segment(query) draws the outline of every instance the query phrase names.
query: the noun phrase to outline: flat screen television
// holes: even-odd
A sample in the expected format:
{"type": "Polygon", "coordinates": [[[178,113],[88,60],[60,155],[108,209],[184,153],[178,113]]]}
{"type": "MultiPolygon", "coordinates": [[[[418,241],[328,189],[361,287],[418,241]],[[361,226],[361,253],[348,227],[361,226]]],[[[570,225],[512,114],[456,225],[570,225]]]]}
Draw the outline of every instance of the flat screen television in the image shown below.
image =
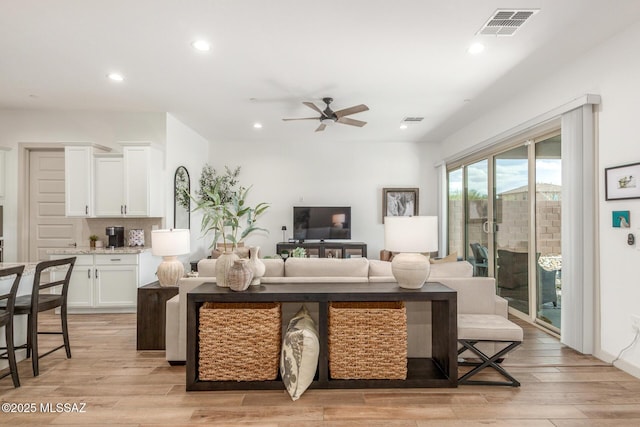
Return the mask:
{"type": "Polygon", "coordinates": [[[293,223],[294,227],[294,239],[299,240],[330,240],[351,239],[351,207],[293,207],[294,219],[293,223]]]}

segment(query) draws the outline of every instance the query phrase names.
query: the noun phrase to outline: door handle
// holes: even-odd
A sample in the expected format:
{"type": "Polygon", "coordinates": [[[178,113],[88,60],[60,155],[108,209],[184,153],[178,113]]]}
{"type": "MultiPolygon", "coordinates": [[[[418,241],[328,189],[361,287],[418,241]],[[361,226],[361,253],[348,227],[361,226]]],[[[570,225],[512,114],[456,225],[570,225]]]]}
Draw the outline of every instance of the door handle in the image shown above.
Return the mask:
{"type": "Polygon", "coordinates": [[[126,216],[127,212],[127,205],[124,205],[124,213],[126,216]]]}
{"type": "Polygon", "coordinates": [[[88,275],[89,280],[91,277],[91,270],[90,267],[87,271],[88,275]]]}
{"type": "Polygon", "coordinates": [[[88,215],[88,205],[85,205],[85,214],[88,215]]]}
{"type": "Polygon", "coordinates": [[[489,232],[489,221],[485,221],[482,225],[482,228],[484,232],[488,234],[489,232]]]}
{"type": "Polygon", "coordinates": [[[124,214],[124,209],[122,204],[121,207],[121,214],[124,214]]]}
{"type": "Polygon", "coordinates": [[[95,278],[99,278],[98,270],[96,267],[95,272],[95,278]]]}

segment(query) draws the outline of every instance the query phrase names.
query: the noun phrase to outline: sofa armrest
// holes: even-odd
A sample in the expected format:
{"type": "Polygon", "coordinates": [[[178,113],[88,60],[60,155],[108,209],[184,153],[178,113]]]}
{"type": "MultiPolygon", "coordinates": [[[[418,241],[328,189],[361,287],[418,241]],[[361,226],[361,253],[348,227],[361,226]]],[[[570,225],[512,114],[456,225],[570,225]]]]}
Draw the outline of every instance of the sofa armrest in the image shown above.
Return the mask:
{"type": "Polygon", "coordinates": [[[508,301],[500,296],[496,295],[495,298],[495,313],[493,314],[499,315],[503,317],[508,318],[508,301]]]}

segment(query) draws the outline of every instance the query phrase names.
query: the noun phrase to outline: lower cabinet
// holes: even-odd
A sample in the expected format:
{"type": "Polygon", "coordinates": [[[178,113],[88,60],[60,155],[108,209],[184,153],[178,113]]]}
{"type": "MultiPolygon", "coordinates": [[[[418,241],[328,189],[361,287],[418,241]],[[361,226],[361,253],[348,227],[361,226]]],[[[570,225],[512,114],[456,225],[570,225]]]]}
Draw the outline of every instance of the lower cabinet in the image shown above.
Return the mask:
{"type": "MultiPolygon", "coordinates": [[[[159,260],[148,252],[136,254],[117,254],[76,255],[76,261],[69,286],[68,301],[68,311],[74,313],[99,312],[136,312],[137,288],[154,280],[156,276],[149,273],[156,271],[159,260]]],[[[60,255],[50,255],[50,259],[58,259],[73,256],[72,254],[60,255]]]]}

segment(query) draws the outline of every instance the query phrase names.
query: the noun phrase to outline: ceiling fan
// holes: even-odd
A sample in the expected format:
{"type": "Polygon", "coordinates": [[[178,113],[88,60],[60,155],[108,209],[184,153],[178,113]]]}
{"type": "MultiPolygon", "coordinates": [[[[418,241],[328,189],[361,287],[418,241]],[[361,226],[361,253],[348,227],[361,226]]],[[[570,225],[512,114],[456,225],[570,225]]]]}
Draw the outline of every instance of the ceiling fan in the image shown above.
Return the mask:
{"type": "Polygon", "coordinates": [[[363,104],[339,110],[334,112],[329,105],[334,99],[326,96],[323,101],[326,105],[324,111],[311,102],[303,102],[303,104],[317,112],[320,113],[320,117],[294,118],[285,118],[284,121],[303,120],[319,120],[321,123],[315,132],[324,131],[327,125],[330,125],[337,122],[343,124],[360,127],[365,126],[367,122],[349,118],[346,116],[370,110],[367,106],[363,104]]]}

